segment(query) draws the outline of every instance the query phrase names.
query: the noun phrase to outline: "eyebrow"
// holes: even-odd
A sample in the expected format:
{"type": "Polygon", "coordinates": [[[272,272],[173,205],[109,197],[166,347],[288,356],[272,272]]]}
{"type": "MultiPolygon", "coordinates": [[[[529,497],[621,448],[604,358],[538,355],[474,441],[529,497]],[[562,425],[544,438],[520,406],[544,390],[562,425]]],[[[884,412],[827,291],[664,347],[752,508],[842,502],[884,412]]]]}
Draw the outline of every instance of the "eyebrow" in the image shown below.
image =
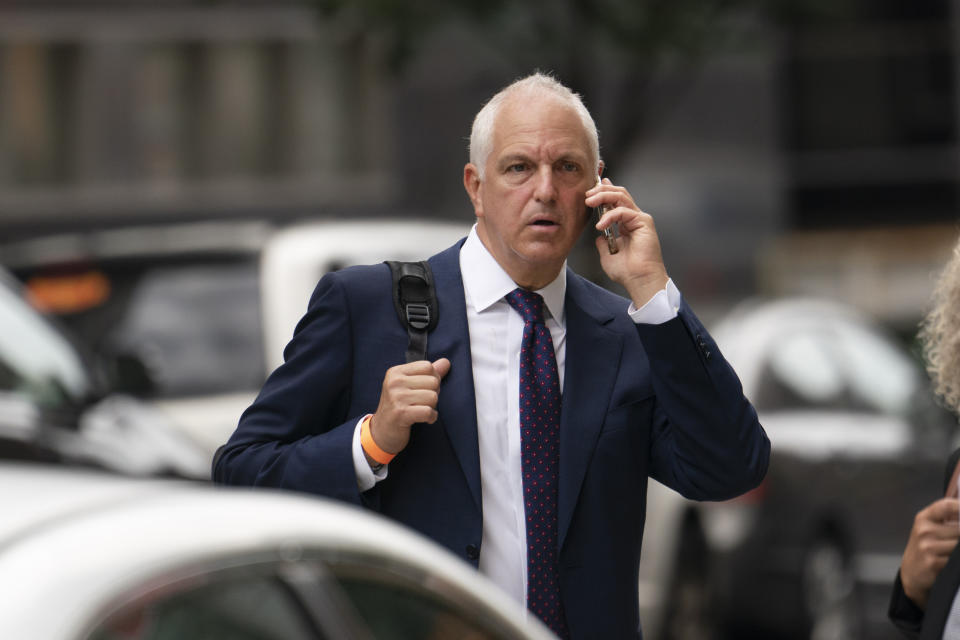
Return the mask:
{"type": "MultiPolygon", "coordinates": [[[[534,163],[532,156],[522,153],[516,152],[500,158],[496,165],[499,167],[506,167],[518,162],[534,163]]],[[[566,152],[551,161],[551,163],[562,162],[573,162],[579,164],[585,164],[589,163],[589,156],[576,151],[566,152]]]]}

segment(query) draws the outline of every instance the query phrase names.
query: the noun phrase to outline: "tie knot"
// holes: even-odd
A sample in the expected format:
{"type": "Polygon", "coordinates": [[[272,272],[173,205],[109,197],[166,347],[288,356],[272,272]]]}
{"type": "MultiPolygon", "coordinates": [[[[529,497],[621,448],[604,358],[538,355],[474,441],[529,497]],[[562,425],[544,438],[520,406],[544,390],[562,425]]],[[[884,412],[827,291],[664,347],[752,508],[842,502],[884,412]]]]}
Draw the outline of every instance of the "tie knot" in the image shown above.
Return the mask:
{"type": "Polygon", "coordinates": [[[521,315],[526,323],[544,324],[543,307],[543,298],[538,294],[521,288],[517,288],[505,296],[506,301],[521,315]]]}

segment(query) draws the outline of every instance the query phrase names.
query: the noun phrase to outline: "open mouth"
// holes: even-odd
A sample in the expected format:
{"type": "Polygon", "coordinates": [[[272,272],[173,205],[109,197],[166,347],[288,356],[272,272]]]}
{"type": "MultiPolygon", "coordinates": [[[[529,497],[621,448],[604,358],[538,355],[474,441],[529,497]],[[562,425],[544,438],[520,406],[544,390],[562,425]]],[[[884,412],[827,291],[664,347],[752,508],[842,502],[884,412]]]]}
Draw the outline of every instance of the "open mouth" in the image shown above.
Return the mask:
{"type": "Polygon", "coordinates": [[[552,221],[548,220],[537,220],[533,222],[534,227],[535,226],[539,226],[543,227],[550,226],[556,226],[556,223],[552,221]]]}

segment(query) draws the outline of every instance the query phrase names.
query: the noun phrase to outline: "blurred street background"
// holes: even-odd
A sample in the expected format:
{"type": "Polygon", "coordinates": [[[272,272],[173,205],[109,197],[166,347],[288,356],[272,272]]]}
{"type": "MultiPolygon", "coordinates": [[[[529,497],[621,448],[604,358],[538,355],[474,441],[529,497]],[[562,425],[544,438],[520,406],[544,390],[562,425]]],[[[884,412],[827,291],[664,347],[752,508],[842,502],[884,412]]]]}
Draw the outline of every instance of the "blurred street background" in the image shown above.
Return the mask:
{"type": "Polygon", "coordinates": [[[815,293],[845,298],[910,332],[929,291],[930,272],[941,262],[956,230],[958,188],[957,9],[949,0],[915,3],[818,0],[544,3],[319,0],[315,2],[95,2],[6,2],[0,9],[0,232],[5,239],[105,224],[243,217],[277,221],[316,216],[410,215],[467,220],[472,216],[460,182],[467,135],[477,106],[502,85],[536,68],[552,71],[583,95],[598,121],[608,176],[627,186],[656,218],[673,275],[697,306],[726,304],[749,294],[815,293]]]}
{"type": "MultiPolygon", "coordinates": [[[[268,291],[267,255],[292,256],[294,248],[267,250],[283,231],[317,224],[385,220],[470,226],[473,214],[461,182],[472,118],[484,100],[514,79],[540,68],[582,94],[597,122],[607,177],[629,189],[640,206],[655,217],[670,275],[707,325],[718,323],[746,301],[814,297],[843,304],[869,320],[871,329],[914,366],[918,389],[927,390],[914,337],[935,279],[960,231],[960,0],[636,0],[507,2],[502,0],[51,1],[0,2],[0,262],[14,288],[104,374],[99,399],[111,389],[145,401],[181,422],[201,424],[189,434],[208,458],[273,365],[292,326],[283,323],[279,340],[262,336],[272,322],[261,309],[293,304],[294,320],[320,273],[356,261],[383,260],[374,243],[392,240],[422,257],[432,252],[370,229],[345,236],[304,279],[304,289],[268,291]]],[[[833,606],[847,602],[847,586],[819,612],[797,585],[792,593],[805,608],[794,626],[807,638],[897,637],[883,621],[887,596],[913,511],[938,495],[942,461],[956,440],[956,418],[919,423],[914,390],[905,373],[891,388],[904,392],[903,406],[888,407],[910,426],[893,428],[886,452],[846,466],[836,482],[845,482],[882,457],[887,470],[860,478],[860,507],[879,492],[903,508],[883,522],[856,515],[874,533],[866,543],[840,525],[847,516],[810,511],[811,529],[791,544],[790,564],[805,577],[834,558],[817,556],[825,539],[846,569],[872,586],[855,592],[857,622],[833,627],[833,606]],[[929,473],[921,483],[907,461],[922,463],[929,473]]],[[[731,565],[718,559],[736,545],[709,532],[716,512],[678,516],[663,553],[674,557],[689,544],[713,558],[714,572],[681,576],[703,586],[731,565]]],[[[696,611],[713,621],[744,604],[697,604],[717,597],[715,583],[678,611],[653,598],[665,621],[696,611]]],[[[835,459],[887,440],[867,433],[799,458],[835,459]]],[[[605,286],[589,231],[571,261],[575,269],[605,286]]],[[[694,640],[715,635],[665,622],[656,637],[694,640]]],[[[673,564],[657,580],[684,586],[673,564]]],[[[800,382],[824,379],[813,362],[800,382]]],[[[795,480],[827,501],[832,490],[818,488],[795,480]]],[[[746,622],[740,633],[773,636],[746,622]]],[[[647,527],[659,526],[652,498],[647,527]]],[[[774,513],[808,513],[791,503],[774,513]]],[[[832,422],[818,446],[837,434],[832,422]]],[[[276,267],[281,282],[294,267],[276,267]]]]}

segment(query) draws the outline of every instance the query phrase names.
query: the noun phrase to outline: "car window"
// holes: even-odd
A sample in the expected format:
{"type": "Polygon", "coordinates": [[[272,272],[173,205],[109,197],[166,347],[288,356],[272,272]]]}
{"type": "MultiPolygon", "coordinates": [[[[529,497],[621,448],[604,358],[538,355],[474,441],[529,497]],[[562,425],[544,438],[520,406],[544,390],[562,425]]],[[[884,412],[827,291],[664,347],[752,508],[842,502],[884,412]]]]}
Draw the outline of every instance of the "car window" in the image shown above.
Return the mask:
{"type": "Polygon", "coordinates": [[[894,415],[905,415],[909,411],[920,380],[917,370],[906,354],[895,346],[891,341],[864,327],[844,323],[836,325],[836,352],[851,392],[859,403],[877,412],[894,415]]]}
{"type": "Polygon", "coordinates": [[[801,329],[787,332],[773,344],[767,358],[757,393],[754,401],[758,409],[767,410],[825,407],[842,405],[845,382],[841,371],[827,344],[828,337],[822,332],[801,329]]]}
{"type": "Polygon", "coordinates": [[[333,567],[334,575],[343,592],[353,605],[358,615],[367,625],[377,640],[505,640],[510,637],[494,629],[482,610],[454,600],[451,593],[440,588],[428,589],[423,581],[405,580],[370,567],[333,567]]]}
{"type": "Polygon", "coordinates": [[[48,323],[21,298],[18,293],[4,286],[0,286],[0,388],[28,396],[38,406],[53,407],[81,401],[92,392],[92,381],[82,360],[72,344],[48,323]]]}
{"type": "Polygon", "coordinates": [[[218,580],[192,588],[184,588],[171,593],[161,590],[159,595],[150,599],[142,599],[111,616],[89,636],[87,640],[179,640],[192,639],[215,640],[314,640],[318,637],[299,603],[288,589],[276,578],[251,576],[242,578],[234,576],[229,579],[218,580]]]}
{"type": "Polygon", "coordinates": [[[154,385],[154,395],[162,397],[242,391],[257,389],[265,378],[259,298],[258,265],[252,260],[239,263],[182,265],[151,269],[143,274],[134,287],[121,320],[110,340],[110,350],[136,355],[145,364],[154,385]]]}
{"type": "Polygon", "coordinates": [[[826,409],[876,413],[901,416],[909,412],[921,379],[915,366],[904,351],[891,341],[867,326],[834,317],[828,324],[816,327],[793,328],[782,335],[771,348],[755,402],[758,409],[826,409]]]}

